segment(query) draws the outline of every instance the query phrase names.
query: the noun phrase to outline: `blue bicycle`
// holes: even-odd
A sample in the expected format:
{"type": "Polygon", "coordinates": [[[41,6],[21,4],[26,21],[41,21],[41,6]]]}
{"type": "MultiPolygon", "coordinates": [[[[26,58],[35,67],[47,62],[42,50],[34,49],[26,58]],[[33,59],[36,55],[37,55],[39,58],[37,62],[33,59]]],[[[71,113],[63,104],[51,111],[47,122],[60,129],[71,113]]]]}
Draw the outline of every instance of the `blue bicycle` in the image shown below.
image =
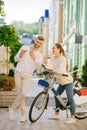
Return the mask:
{"type": "MultiPolygon", "coordinates": [[[[45,77],[44,79],[40,79],[38,82],[38,86],[42,87],[43,89],[43,91],[38,94],[34,99],[30,107],[29,112],[29,119],[31,122],[35,122],[40,118],[43,113],[46,108],[47,110],[47,107],[49,99],[49,91],[51,90],[53,93],[57,98],[60,102],[61,106],[60,107],[61,110],[66,110],[66,115],[68,118],[68,110],[70,107],[69,103],[67,99],[68,98],[64,99],[59,95],[57,93],[54,87],[53,86],[54,82],[55,84],[55,80],[54,73],[51,72],[53,71],[47,70],[45,72],[44,70],[45,77]]],[[[74,88],[73,90],[75,103],[76,105],[76,110],[75,117],[78,119],[83,119],[87,117],[87,88],[81,87],[83,88],[77,89],[75,88],[79,88],[79,85],[81,81],[81,79],[75,79],[74,84],[74,88]]],[[[62,74],[64,75],[62,76],[68,76],[66,75],[62,74]]]]}

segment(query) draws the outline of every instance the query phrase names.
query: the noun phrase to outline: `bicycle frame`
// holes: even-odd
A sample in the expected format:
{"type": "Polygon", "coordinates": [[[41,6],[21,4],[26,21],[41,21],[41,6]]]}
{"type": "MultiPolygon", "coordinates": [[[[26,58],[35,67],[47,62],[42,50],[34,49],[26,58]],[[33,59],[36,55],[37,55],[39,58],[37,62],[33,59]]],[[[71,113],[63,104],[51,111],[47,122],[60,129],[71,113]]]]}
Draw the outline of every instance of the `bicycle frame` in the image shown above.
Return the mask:
{"type": "Polygon", "coordinates": [[[67,104],[63,98],[59,95],[58,96],[57,92],[53,86],[55,80],[54,75],[53,73],[51,76],[47,75],[45,79],[44,80],[40,79],[38,82],[38,85],[42,87],[47,91],[49,91],[49,89],[50,89],[59,101],[64,108],[64,109],[68,109],[69,108],[69,104],[67,107],[67,104]],[[50,77],[50,81],[49,80],[50,77]],[[48,79],[48,77],[49,77],[49,78],[48,79]]]}

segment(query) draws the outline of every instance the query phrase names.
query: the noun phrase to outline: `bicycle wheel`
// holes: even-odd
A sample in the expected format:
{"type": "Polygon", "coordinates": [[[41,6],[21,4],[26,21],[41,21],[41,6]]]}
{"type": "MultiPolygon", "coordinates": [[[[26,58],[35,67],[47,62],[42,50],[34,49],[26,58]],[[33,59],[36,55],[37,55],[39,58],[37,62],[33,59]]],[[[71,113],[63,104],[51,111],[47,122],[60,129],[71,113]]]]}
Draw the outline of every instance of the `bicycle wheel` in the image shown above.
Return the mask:
{"type": "Polygon", "coordinates": [[[39,93],[35,98],[32,103],[30,107],[29,114],[29,119],[31,122],[35,122],[36,121],[40,118],[44,111],[47,106],[49,98],[49,94],[46,92],[43,91],[39,93]]]}
{"type": "Polygon", "coordinates": [[[80,100],[80,104],[76,105],[76,110],[75,117],[78,119],[83,119],[87,118],[87,88],[83,88],[79,90],[80,95],[79,98],[78,103],[80,100]]]}

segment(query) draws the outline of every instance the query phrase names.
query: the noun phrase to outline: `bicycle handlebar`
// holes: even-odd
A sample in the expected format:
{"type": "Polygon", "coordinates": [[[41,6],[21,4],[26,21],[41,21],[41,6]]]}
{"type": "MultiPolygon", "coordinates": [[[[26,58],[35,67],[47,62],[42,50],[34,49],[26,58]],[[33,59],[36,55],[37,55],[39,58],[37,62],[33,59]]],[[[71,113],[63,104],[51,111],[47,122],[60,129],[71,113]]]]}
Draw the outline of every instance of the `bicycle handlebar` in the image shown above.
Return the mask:
{"type": "Polygon", "coordinates": [[[42,67],[46,69],[47,70],[43,72],[47,72],[44,74],[49,74],[47,73],[52,74],[57,74],[63,76],[67,76],[68,78],[68,74],[59,74],[53,71],[53,69],[50,69],[46,68],[46,66],[42,64],[42,67]]]}

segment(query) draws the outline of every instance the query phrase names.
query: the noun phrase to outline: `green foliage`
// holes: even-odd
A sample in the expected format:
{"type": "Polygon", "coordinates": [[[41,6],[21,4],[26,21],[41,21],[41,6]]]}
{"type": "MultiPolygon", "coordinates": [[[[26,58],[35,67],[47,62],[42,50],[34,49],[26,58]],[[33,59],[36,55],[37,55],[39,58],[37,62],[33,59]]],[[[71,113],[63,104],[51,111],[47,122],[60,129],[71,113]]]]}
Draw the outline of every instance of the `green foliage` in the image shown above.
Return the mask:
{"type": "Polygon", "coordinates": [[[24,33],[28,33],[33,35],[37,35],[38,33],[39,27],[38,29],[38,24],[36,23],[32,23],[28,24],[21,22],[14,21],[13,23],[12,21],[12,23],[16,29],[16,30],[20,36],[21,35],[24,33]]]}
{"type": "Polygon", "coordinates": [[[18,51],[19,49],[22,45],[23,44],[17,43],[15,44],[13,45],[15,46],[10,46],[11,50],[10,51],[11,56],[10,54],[10,62],[14,64],[15,67],[17,63],[14,61],[14,57],[18,51]]]}
{"type": "Polygon", "coordinates": [[[0,76],[0,86],[2,86],[2,78],[4,77],[0,76]]]}
{"type": "Polygon", "coordinates": [[[6,47],[9,47],[10,49],[10,62],[14,64],[15,66],[16,64],[14,61],[14,57],[21,46],[21,44],[19,42],[19,37],[15,29],[12,25],[4,25],[0,27],[0,46],[3,45],[6,47]]]}
{"type": "Polygon", "coordinates": [[[82,75],[81,76],[83,80],[82,82],[82,86],[87,87],[87,60],[86,58],[84,65],[82,67],[82,75]]]}
{"type": "Polygon", "coordinates": [[[75,72],[74,71],[72,75],[74,79],[75,78],[77,77],[77,71],[75,70],[78,70],[78,66],[74,66],[73,68],[73,72],[74,70],[75,72]]]}
{"type": "Polygon", "coordinates": [[[16,34],[15,28],[11,25],[4,25],[0,27],[0,45],[9,46],[11,46],[17,43],[18,43],[19,38],[17,32],[16,34]]]}
{"type": "Polygon", "coordinates": [[[46,71],[41,71],[43,72],[39,73],[39,76],[43,77],[44,76],[48,74],[50,72],[46,71]]]}
{"type": "Polygon", "coordinates": [[[8,77],[9,76],[13,77],[14,75],[14,71],[15,70],[11,69],[9,71],[8,77]]]}
{"type": "Polygon", "coordinates": [[[2,0],[0,0],[0,14],[1,16],[5,16],[6,14],[4,11],[4,1],[2,0]]]}

